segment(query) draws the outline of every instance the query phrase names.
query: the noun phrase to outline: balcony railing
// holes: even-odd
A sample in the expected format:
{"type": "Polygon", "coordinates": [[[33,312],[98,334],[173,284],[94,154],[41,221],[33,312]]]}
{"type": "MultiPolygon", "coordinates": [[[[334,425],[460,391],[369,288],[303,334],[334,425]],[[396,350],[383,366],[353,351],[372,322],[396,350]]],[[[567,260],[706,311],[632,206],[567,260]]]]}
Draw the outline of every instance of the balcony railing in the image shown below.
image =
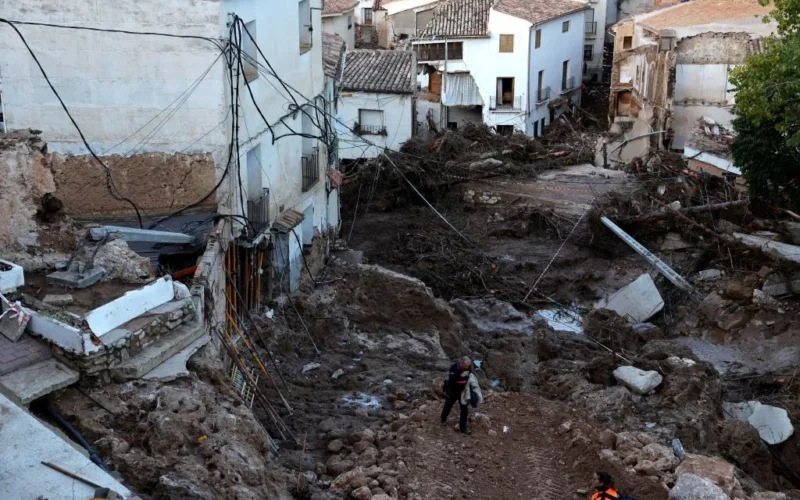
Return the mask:
{"type": "Polygon", "coordinates": [[[562,93],[567,92],[575,88],[575,76],[571,76],[562,81],[562,93]]]}
{"type": "Polygon", "coordinates": [[[550,99],[550,87],[546,87],[544,88],[538,89],[537,94],[537,104],[540,104],[550,99]]]}
{"type": "Polygon", "coordinates": [[[382,125],[365,125],[359,124],[356,130],[360,135],[386,135],[386,128],[382,125]]]}
{"type": "Polygon", "coordinates": [[[319,172],[318,151],[315,147],[314,150],[311,154],[303,155],[301,159],[302,167],[302,191],[307,191],[319,181],[319,172]]]}
{"type": "Polygon", "coordinates": [[[269,188],[264,188],[261,197],[255,200],[248,200],[247,205],[248,212],[247,216],[256,234],[259,234],[269,226],[269,188]]]}
{"type": "Polygon", "coordinates": [[[513,97],[510,101],[503,101],[498,104],[496,96],[490,96],[490,110],[499,111],[517,111],[522,110],[522,96],[517,96],[513,97]]]}
{"type": "Polygon", "coordinates": [[[585,22],[585,34],[590,35],[596,35],[597,31],[597,22],[585,22]]]}

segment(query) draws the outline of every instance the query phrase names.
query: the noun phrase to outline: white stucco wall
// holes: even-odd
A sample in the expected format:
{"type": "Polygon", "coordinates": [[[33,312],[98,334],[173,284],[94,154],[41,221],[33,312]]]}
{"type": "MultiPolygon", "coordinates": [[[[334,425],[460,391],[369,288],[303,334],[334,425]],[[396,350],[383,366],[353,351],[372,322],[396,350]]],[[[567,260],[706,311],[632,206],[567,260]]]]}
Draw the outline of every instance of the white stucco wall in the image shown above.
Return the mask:
{"type": "Polygon", "coordinates": [[[671,148],[679,150],[685,148],[685,143],[693,127],[700,118],[705,117],[712,119],[721,126],[727,128],[732,128],[732,121],[735,117],[730,108],[715,106],[684,106],[676,105],[673,109],[673,121],[672,126],[674,131],[674,135],[671,148]]]}
{"type": "Polygon", "coordinates": [[[416,118],[412,107],[413,97],[409,94],[383,94],[340,91],[337,119],[342,123],[337,123],[337,129],[339,137],[339,158],[344,159],[373,158],[381,154],[386,147],[397,151],[404,142],[412,136],[412,125],[416,118]],[[359,120],[359,109],[380,110],[384,111],[384,122],[386,130],[386,135],[364,134],[363,138],[350,132],[348,128],[352,129],[359,120]]]}
{"type": "Polygon", "coordinates": [[[584,21],[582,21],[581,28],[585,34],[585,40],[584,45],[593,45],[593,54],[591,59],[584,61],[587,67],[587,77],[594,73],[599,76],[602,71],[603,56],[603,52],[606,35],[606,28],[616,22],[615,8],[616,2],[610,2],[607,0],[584,0],[588,8],[593,10],[593,19],[590,11],[586,13],[584,21]],[[586,33],[586,24],[591,21],[597,22],[596,26],[595,33],[586,33]]]}
{"type": "MultiPolygon", "coordinates": [[[[136,146],[164,115],[130,139],[126,139],[184,93],[208,68],[213,67],[194,92],[161,129],[141,147],[142,151],[174,152],[188,147],[190,152],[207,152],[223,146],[227,141],[224,128],[214,129],[225,115],[224,78],[221,61],[211,67],[220,50],[206,41],[95,32],[34,26],[18,26],[97,154],[106,152],[124,154],[136,146]],[[211,130],[204,139],[193,143],[211,130]]],[[[154,31],[213,37],[220,37],[220,2],[212,0],[200,2],[167,2],[151,0],[113,2],[40,0],[17,0],[2,3],[2,17],[9,19],[135,31],[154,31]]],[[[3,23],[0,27],[0,70],[3,80],[5,118],[9,129],[30,128],[42,130],[50,151],[72,154],[88,154],[77,133],[16,33],[3,23]]]]}
{"type": "Polygon", "coordinates": [[[339,15],[327,16],[322,17],[323,32],[339,35],[345,42],[348,50],[355,48],[355,22],[354,11],[352,10],[339,15]],[[348,23],[348,18],[352,18],[352,23],[348,23]]]}
{"type": "Polygon", "coordinates": [[[701,101],[705,104],[715,104],[732,106],[735,102],[735,94],[733,85],[729,81],[729,72],[735,65],[721,64],[677,64],[676,69],[676,75],[674,99],[676,102],[693,101],[701,101]]]}
{"type": "Polygon", "coordinates": [[[354,18],[357,23],[362,24],[363,22],[363,8],[373,8],[374,0],[361,0],[355,9],[355,16],[354,18]]]}
{"type": "Polygon", "coordinates": [[[531,58],[530,73],[530,81],[531,111],[528,116],[527,123],[527,131],[529,135],[533,135],[533,124],[544,118],[548,126],[550,122],[550,113],[546,102],[536,105],[538,86],[538,71],[544,71],[542,88],[550,87],[550,100],[555,99],[561,94],[563,61],[569,61],[568,76],[574,76],[574,85],[579,88],[571,92],[573,104],[580,104],[580,89],[583,65],[584,25],[584,12],[580,11],[548,22],[534,27],[530,39],[531,58]],[[535,48],[535,29],[542,29],[541,44],[539,48],[535,48]],[[570,29],[566,32],[562,32],[562,22],[570,20],[570,29]]]}

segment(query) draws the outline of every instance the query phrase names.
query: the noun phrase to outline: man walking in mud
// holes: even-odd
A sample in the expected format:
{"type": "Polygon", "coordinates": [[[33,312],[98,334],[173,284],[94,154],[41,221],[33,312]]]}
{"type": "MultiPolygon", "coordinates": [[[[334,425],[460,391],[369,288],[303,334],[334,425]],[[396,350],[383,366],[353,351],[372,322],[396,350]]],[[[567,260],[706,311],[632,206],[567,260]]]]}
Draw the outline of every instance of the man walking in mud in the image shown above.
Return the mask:
{"type": "Polygon", "coordinates": [[[461,432],[467,434],[468,400],[466,404],[461,404],[461,396],[468,383],[471,374],[472,362],[470,358],[465,356],[459,361],[455,363],[450,367],[449,375],[444,385],[445,403],[441,415],[441,425],[446,425],[448,416],[454,405],[458,402],[460,406],[460,411],[459,428],[461,432]]]}

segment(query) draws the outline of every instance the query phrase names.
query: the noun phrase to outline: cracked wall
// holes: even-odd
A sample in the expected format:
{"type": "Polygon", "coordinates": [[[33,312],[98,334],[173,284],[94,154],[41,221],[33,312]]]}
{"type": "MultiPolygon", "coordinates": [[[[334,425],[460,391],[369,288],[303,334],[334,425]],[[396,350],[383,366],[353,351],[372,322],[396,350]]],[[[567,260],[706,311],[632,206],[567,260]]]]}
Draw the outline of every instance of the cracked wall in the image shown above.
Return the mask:
{"type": "MultiPolygon", "coordinates": [[[[102,158],[111,171],[113,181],[119,193],[135,202],[139,208],[151,215],[165,214],[196,202],[208,194],[214,188],[216,176],[214,160],[210,154],[177,154],[149,153],[129,157],[113,156],[102,158]]],[[[134,215],[133,209],[127,202],[114,199],[107,188],[105,171],[92,156],[68,156],[53,154],[49,157],[55,183],[55,194],[63,203],[65,212],[71,216],[113,217],[134,215]]],[[[216,206],[216,197],[212,195],[198,207],[214,210],[216,206]]]]}

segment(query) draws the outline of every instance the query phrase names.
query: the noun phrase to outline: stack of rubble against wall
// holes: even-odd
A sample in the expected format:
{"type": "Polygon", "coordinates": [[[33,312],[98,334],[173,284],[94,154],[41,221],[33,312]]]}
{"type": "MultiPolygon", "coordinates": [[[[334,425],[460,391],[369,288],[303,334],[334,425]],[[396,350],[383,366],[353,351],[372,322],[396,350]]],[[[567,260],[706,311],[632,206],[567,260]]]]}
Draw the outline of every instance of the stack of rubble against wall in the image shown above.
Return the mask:
{"type": "Polygon", "coordinates": [[[705,116],[724,127],[730,127],[734,102],[733,88],[728,80],[729,68],[744,63],[748,55],[761,49],[761,39],[775,32],[775,22],[765,23],[760,20],[771,10],[756,3],[730,0],[711,2],[699,0],[636,15],[614,26],[614,57],[609,105],[610,116],[624,129],[629,129],[628,137],[646,136],[630,149],[629,156],[641,155],[650,147],[668,147],[682,150],[697,120],[705,116]]]}

